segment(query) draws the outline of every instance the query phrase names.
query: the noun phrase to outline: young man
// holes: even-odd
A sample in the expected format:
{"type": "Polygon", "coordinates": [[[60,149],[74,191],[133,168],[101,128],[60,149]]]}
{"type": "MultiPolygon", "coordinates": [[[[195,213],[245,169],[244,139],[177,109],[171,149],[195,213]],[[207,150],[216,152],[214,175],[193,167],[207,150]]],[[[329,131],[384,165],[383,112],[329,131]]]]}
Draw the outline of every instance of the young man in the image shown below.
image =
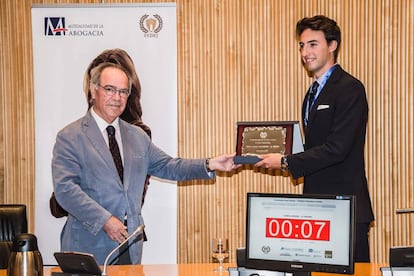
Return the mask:
{"type": "Polygon", "coordinates": [[[356,195],[357,205],[357,239],[355,261],[360,262],[370,262],[368,238],[370,223],[374,220],[365,172],[364,151],[368,107],[364,85],[360,81],[346,72],[336,63],[341,41],[341,31],[335,21],[324,16],[315,16],[311,18],[304,18],[297,22],[296,31],[303,65],[310,75],[314,78],[314,82],[306,94],[302,106],[303,123],[305,140],[305,152],[284,156],[280,154],[270,154],[261,156],[262,160],[254,165],[261,167],[288,170],[294,178],[304,177],[303,193],[312,194],[356,195]]]}

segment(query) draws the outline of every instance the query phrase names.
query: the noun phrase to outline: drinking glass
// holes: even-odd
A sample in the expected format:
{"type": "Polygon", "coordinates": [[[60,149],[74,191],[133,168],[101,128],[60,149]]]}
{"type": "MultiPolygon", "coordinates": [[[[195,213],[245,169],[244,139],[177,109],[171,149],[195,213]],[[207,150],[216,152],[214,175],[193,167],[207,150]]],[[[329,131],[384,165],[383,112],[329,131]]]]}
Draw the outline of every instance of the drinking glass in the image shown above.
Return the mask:
{"type": "Polygon", "coordinates": [[[214,269],[214,271],[219,272],[229,271],[227,269],[223,267],[223,261],[227,258],[229,257],[228,239],[226,238],[213,238],[212,243],[212,255],[213,259],[217,259],[219,263],[219,267],[214,269]]]}

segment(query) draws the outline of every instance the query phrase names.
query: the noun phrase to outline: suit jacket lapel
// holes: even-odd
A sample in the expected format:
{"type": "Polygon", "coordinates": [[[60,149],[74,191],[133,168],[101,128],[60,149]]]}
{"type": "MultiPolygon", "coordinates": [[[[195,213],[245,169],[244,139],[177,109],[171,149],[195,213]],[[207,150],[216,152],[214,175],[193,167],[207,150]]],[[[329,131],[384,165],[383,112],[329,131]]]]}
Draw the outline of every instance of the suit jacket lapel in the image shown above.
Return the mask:
{"type": "Polygon", "coordinates": [[[121,179],[120,179],[116,168],[111,154],[107,145],[102,135],[96,122],[89,111],[88,111],[83,121],[83,130],[85,134],[94,148],[99,154],[102,158],[108,167],[108,171],[115,177],[121,186],[122,184],[121,179]]]}
{"type": "Polygon", "coordinates": [[[124,180],[123,185],[124,185],[126,189],[129,185],[129,177],[127,177],[131,175],[132,166],[131,168],[133,154],[131,150],[126,150],[134,147],[130,144],[132,139],[130,133],[130,128],[129,123],[126,122],[120,119],[119,122],[120,131],[122,140],[124,168],[124,180]]]}
{"type": "Polygon", "coordinates": [[[309,114],[308,127],[307,125],[306,129],[311,125],[314,118],[316,114],[317,110],[318,107],[321,102],[324,102],[324,99],[328,97],[327,91],[332,91],[334,86],[337,81],[341,76],[343,72],[343,70],[338,64],[337,67],[333,72],[322,89],[315,102],[309,114]]]}

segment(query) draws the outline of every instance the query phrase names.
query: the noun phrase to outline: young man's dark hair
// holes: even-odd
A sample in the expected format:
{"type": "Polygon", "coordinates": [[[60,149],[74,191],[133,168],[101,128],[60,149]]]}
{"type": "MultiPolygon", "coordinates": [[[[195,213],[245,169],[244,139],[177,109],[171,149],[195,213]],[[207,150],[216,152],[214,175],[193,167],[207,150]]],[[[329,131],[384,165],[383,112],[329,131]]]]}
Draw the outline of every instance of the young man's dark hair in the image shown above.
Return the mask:
{"type": "Polygon", "coordinates": [[[309,29],[317,31],[322,31],[324,34],[328,44],[332,41],[337,41],[337,48],[334,53],[334,61],[337,62],[338,53],[340,48],[341,40],[341,32],[339,27],[335,21],[325,16],[321,15],[319,15],[312,17],[306,17],[297,22],[296,29],[296,35],[299,37],[304,30],[309,29]]]}

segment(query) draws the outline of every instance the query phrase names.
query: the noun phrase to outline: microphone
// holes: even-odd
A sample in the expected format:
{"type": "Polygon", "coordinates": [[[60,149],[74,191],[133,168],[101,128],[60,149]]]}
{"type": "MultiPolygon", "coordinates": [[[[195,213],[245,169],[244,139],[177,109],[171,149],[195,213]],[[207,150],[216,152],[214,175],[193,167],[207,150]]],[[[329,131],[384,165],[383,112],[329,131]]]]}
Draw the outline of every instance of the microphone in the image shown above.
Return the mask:
{"type": "Polygon", "coordinates": [[[121,247],[129,241],[130,239],[143,231],[145,226],[146,225],[142,224],[137,227],[137,228],[130,236],[116,247],[108,254],[104,262],[103,271],[101,274],[102,276],[106,276],[106,269],[109,258],[117,251],[118,251],[120,247],[121,247]]]}

